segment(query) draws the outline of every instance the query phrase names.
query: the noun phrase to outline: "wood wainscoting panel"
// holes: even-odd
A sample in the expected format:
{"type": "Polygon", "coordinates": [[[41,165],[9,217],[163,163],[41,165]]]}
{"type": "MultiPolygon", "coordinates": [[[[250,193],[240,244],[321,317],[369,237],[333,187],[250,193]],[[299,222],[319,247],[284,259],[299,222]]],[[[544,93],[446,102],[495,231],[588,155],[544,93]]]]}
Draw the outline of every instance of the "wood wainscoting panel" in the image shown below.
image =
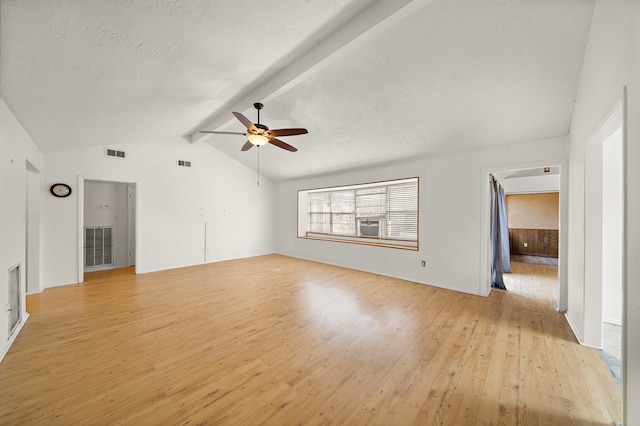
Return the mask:
{"type": "Polygon", "coordinates": [[[510,254],[522,254],[553,257],[558,257],[558,230],[542,229],[521,229],[509,228],[510,254]]]}

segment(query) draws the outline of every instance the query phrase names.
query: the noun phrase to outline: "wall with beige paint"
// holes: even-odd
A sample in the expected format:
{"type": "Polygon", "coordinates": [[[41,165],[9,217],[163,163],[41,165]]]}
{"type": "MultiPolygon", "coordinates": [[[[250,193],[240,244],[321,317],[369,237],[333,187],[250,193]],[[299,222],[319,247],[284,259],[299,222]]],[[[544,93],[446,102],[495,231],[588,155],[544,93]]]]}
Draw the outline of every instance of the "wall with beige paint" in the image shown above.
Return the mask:
{"type": "Polygon", "coordinates": [[[552,193],[528,194],[514,194],[506,196],[506,202],[509,228],[516,229],[548,229],[555,230],[559,229],[559,192],[552,193]]]}

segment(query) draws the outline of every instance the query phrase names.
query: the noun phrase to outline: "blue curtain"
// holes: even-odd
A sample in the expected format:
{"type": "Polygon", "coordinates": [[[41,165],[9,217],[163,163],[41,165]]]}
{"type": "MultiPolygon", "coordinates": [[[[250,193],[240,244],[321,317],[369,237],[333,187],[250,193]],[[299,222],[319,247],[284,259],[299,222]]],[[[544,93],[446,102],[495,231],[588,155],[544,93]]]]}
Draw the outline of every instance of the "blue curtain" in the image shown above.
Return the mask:
{"type": "Polygon", "coordinates": [[[491,273],[492,287],[506,290],[503,279],[503,273],[507,273],[511,272],[509,251],[509,239],[507,218],[506,205],[504,190],[497,180],[492,176],[490,176],[490,196],[491,248],[491,273]]]}
{"type": "Polygon", "coordinates": [[[509,241],[508,220],[506,206],[506,199],[503,187],[498,182],[499,193],[498,200],[498,204],[500,216],[500,234],[503,264],[503,272],[508,273],[512,272],[510,265],[510,248],[509,241]]]}

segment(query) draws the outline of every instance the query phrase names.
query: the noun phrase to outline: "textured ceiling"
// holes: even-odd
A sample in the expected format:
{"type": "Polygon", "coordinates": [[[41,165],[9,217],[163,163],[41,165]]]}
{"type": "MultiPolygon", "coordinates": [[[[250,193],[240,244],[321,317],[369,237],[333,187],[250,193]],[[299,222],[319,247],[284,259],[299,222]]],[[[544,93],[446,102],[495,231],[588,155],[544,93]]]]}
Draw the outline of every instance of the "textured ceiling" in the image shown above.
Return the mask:
{"type": "Polygon", "coordinates": [[[243,126],[232,118],[231,111],[240,111],[255,121],[254,101],[266,103],[260,120],[270,127],[307,127],[310,134],[282,139],[300,149],[295,154],[270,146],[260,148],[260,173],[276,181],[410,159],[567,135],[591,18],[593,0],[394,0],[332,0],[316,1],[282,0],[207,1],[203,0],[0,1],[0,94],[44,152],[85,146],[173,139],[186,143],[207,143],[255,169],[257,149],[239,152],[245,141],[241,136],[202,136],[197,129],[243,131],[243,126]]]}

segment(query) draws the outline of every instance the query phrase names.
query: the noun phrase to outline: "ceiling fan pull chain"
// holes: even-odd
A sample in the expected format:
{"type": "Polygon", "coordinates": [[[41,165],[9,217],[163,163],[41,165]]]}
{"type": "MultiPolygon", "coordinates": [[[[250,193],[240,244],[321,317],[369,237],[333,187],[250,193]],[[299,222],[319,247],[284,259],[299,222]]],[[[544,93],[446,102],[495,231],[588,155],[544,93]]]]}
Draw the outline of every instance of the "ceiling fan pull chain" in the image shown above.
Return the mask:
{"type": "Polygon", "coordinates": [[[259,188],[260,184],[260,146],[257,146],[258,159],[257,172],[257,185],[259,188]]]}

